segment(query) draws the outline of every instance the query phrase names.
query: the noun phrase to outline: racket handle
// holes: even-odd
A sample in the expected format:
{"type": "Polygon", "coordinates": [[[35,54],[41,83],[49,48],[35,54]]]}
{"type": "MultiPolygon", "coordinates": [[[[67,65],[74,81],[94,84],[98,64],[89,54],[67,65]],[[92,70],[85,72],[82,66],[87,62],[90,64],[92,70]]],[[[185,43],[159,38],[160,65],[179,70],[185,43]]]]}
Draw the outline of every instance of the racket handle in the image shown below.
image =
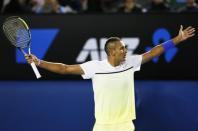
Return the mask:
{"type": "Polygon", "coordinates": [[[37,79],[41,78],[41,76],[34,62],[33,63],[32,61],[31,66],[35,74],[37,79]]]}

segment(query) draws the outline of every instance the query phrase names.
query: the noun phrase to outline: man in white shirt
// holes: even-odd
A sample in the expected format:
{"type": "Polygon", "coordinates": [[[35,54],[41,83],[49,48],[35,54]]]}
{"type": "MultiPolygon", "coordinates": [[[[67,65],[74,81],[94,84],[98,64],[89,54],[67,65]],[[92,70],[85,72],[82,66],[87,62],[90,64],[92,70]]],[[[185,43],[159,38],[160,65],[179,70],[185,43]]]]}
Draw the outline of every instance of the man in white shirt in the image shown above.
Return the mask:
{"type": "Polygon", "coordinates": [[[82,64],[68,65],[60,63],[56,63],[44,61],[39,59],[33,55],[26,55],[27,63],[35,62],[36,65],[47,70],[58,73],[63,74],[72,74],[81,75],[85,79],[92,79],[92,82],[94,91],[95,111],[95,115],[96,121],[94,126],[93,131],[134,131],[135,129],[132,120],[136,119],[135,110],[134,85],[134,72],[140,70],[141,64],[149,61],[153,58],[160,55],[164,52],[173,47],[179,43],[195,35],[195,29],[192,27],[188,27],[183,30],[183,26],[181,26],[178,35],[172,39],[156,46],[149,51],[141,55],[127,56],[127,51],[124,43],[120,39],[116,37],[112,37],[107,40],[105,46],[105,50],[107,54],[107,59],[100,61],[95,60],[86,62],[82,64]]]}

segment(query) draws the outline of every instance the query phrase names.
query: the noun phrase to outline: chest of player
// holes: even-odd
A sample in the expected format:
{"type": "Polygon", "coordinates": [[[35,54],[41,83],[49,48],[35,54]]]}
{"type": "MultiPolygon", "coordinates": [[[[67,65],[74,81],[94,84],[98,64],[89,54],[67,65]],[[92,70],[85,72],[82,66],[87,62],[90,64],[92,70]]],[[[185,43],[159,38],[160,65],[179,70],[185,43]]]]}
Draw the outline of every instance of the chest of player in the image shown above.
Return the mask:
{"type": "Polygon", "coordinates": [[[117,91],[122,90],[126,88],[128,88],[132,86],[133,86],[134,82],[134,72],[132,66],[131,68],[124,70],[116,72],[102,73],[96,73],[93,78],[92,80],[94,89],[97,90],[102,90],[107,91],[111,90],[111,89],[115,91],[115,90],[117,91]]]}

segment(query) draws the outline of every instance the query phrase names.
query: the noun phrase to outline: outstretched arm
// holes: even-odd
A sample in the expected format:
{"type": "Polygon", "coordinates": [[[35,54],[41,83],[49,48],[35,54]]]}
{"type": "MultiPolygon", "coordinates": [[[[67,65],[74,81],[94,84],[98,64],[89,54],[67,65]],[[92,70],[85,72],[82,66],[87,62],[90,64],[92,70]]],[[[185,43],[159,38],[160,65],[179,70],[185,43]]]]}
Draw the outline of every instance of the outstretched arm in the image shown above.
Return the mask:
{"type": "MultiPolygon", "coordinates": [[[[181,42],[186,40],[194,36],[195,34],[195,28],[194,28],[190,26],[183,30],[183,26],[181,25],[178,35],[171,40],[172,44],[174,44],[174,46],[180,43],[181,42]]],[[[155,57],[161,55],[167,48],[165,49],[163,44],[164,44],[166,43],[162,43],[162,44],[156,46],[149,51],[144,53],[143,55],[142,53],[143,58],[142,63],[143,64],[151,60],[155,57]]],[[[168,47],[166,45],[164,46],[168,47]]]]}
{"type": "Polygon", "coordinates": [[[38,66],[49,71],[61,74],[71,74],[80,75],[84,74],[84,72],[80,66],[81,65],[68,65],[60,63],[46,62],[48,61],[41,60],[36,57],[37,56],[31,55],[26,55],[25,57],[28,62],[28,63],[32,63],[33,62],[38,66]]]}

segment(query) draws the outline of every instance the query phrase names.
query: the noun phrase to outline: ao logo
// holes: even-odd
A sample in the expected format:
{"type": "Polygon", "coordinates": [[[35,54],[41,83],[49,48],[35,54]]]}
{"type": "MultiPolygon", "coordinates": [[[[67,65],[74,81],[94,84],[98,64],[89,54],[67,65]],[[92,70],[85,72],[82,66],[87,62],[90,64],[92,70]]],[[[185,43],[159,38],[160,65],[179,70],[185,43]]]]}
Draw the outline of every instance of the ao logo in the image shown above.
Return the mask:
{"type": "MultiPolygon", "coordinates": [[[[99,47],[96,38],[91,38],[87,40],[83,48],[79,54],[76,60],[77,63],[81,63],[86,61],[90,56],[91,60],[101,60],[106,58],[107,57],[105,52],[104,50],[104,46],[107,39],[105,38],[101,38],[99,41],[99,47]]],[[[171,36],[169,32],[166,28],[159,28],[154,31],[152,39],[153,42],[153,46],[149,46],[144,49],[147,51],[148,51],[158,44],[162,41],[166,41],[171,39],[171,36]]],[[[128,48],[128,55],[132,55],[134,51],[138,46],[140,41],[140,39],[139,38],[128,37],[130,38],[122,38],[122,40],[126,45],[128,48]]],[[[167,63],[170,63],[178,52],[178,50],[175,46],[175,48],[173,48],[164,53],[164,58],[167,63]]],[[[152,60],[155,63],[157,63],[159,59],[159,57],[157,57],[152,60]]]]}
{"type": "MultiPolygon", "coordinates": [[[[104,49],[105,43],[107,39],[108,38],[101,38],[99,39],[99,43],[98,43],[96,38],[89,38],[84,45],[82,50],[80,52],[76,59],[76,62],[79,63],[85,62],[89,57],[92,60],[101,60],[106,58],[107,57],[105,52],[104,49]]],[[[138,46],[140,41],[139,38],[124,37],[123,39],[122,37],[122,40],[125,44],[127,47],[129,56],[130,55],[132,55],[134,51],[138,46]]]]}
{"type": "MultiPolygon", "coordinates": [[[[154,46],[155,46],[162,42],[162,41],[166,41],[171,39],[171,36],[169,32],[166,28],[158,28],[158,30],[157,28],[153,34],[153,39],[152,37],[153,45],[154,46]]],[[[167,63],[170,63],[173,59],[177,53],[178,51],[179,50],[175,47],[170,49],[164,53],[164,58],[167,63]]],[[[155,57],[152,61],[155,63],[157,63],[159,61],[159,57],[155,57]]],[[[149,46],[144,50],[148,51],[154,47],[149,46]]]]}

